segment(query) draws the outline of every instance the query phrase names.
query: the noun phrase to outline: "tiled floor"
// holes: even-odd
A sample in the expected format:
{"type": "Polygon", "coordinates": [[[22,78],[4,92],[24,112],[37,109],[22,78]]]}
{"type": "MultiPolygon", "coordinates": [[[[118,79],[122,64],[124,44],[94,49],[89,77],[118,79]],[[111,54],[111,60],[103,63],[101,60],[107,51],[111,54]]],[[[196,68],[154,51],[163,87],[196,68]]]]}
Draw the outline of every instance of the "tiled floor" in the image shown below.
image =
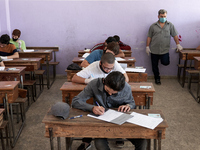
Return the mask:
{"type": "MultiPolygon", "coordinates": [[[[199,145],[200,137],[200,104],[197,103],[188,92],[186,87],[182,88],[176,79],[161,79],[162,85],[154,85],[156,91],[154,95],[153,106],[151,106],[151,109],[158,109],[162,110],[168,122],[169,126],[166,131],[166,139],[162,140],[162,150],[200,150],[200,143],[199,145]]],[[[48,138],[44,137],[44,125],[42,122],[43,117],[49,108],[56,102],[62,100],[62,96],[60,88],[65,81],[66,83],[66,79],[57,79],[49,91],[45,86],[45,89],[41,95],[36,102],[32,104],[26,114],[27,118],[25,126],[16,145],[12,150],[50,150],[50,143],[48,138]]],[[[120,149],[127,150],[132,150],[135,148],[128,142],[126,142],[123,148],[120,149]]],[[[76,150],[81,141],[74,141],[73,144],[72,150],[76,150]]],[[[110,142],[110,146],[112,150],[117,150],[121,148],[116,148],[114,142],[110,142]]],[[[64,138],[60,138],[62,139],[62,149],[66,149],[64,147],[65,143],[64,138]]],[[[92,142],[92,148],[89,150],[95,150],[94,144],[92,142]]],[[[150,82],[154,80],[149,80],[150,82]]]]}

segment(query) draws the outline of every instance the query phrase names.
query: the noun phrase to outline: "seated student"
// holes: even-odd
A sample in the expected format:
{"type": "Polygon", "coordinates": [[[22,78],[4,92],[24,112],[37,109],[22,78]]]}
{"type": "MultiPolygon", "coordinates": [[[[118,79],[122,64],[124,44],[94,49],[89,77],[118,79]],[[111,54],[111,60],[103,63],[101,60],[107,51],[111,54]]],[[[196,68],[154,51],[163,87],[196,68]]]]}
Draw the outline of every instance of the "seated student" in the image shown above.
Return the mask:
{"type": "Polygon", "coordinates": [[[18,51],[22,51],[26,49],[26,46],[24,41],[20,39],[19,40],[21,33],[21,31],[17,29],[15,29],[14,31],[13,29],[12,35],[12,39],[10,39],[10,43],[14,44],[16,47],[18,51]]]}
{"type": "Polygon", "coordinates": [[[113,71],[119,71],[124,74],[125,78],[126,78],[126,82],[130,81],[125,71],[124,70],[116,60],[115,62],[115,58],[113,54],[108,52],[108,53],[103,54],[100,61],[96,61],[91,64],[87,67],[79,72],[73,76],[72,81],[73,82],[79,83],[83,83],[87,84],[88,83],[92,80],[96,78],[102,77],[106,77],[107,75],[113,71]]]}
{"type": "MultiPolygon", "coordinates": [[[[117,42],[115,38],[113,37],[108,37],[105,41],[104,43],[100,43],[95,45],[90,51],[91,52],[93,52],[95,50],[100,50],[98,49],[105,50],[107,49],[107,45],[111,42],[117,42]]],[[[122,50],[120,48],[119,52],[120,53],[115,56],[117,57],[125,57],[125,56],[122,50]]]]}
{"type": "Polygon", "coordinates": [[[120,37],[118,35],[114,35],[116,36],[112,36],[115,38],[119,45],[121,50],[130,50],[131,52],[131,47],[128,45],[127,45],[120,41],[120,37]]]}
{"type": "Polygon", "coordinates": [[[10,39],[10,37],[6,34],[5,34],[1,36],[0,39],[0,57],[3,59],[8,59],[19,58],[19,55],[16,48],[14,44],[9,43],[10,39]]]}
{"type": "Polygon", "coordinates": [[[0,66],[3,66],[1,67],[5,66],[2,59],[1,58],[0,56],[0,66]]]}
{"type": "Polygon", "coordinates": [[[115,42],[110,42],[107,46],[106,50],[96,50],[94,51],[89,55],[85,58],[81,64],[81,67],[85,67],[84,68],[88,66],[90,64],[96,61],[99,61],[100,60],[102,55],[105,53],[109,52],[116,56],[119,52],[119,45],[115,42]]]}
{"type": "MultiPolygon", "coordinates": [[[[129,112],[130,110],[135,108],[135,103],[132,94],[131,88],[129,84],[125,82],[125,78],[123,74],[117,71],[113,71],[105,78],[98,78],[93,80],[89,83],[88,84],[83,91],[73,98],[72,103],[72,107],[75,108],[80,109],[84,111],[90,111],[97,115],[101,115],[105,113],[105,108],[118,108],[118,111],[123,112],[129,112]],[[93,105],[86,103],[87,100],[91,98],[92,97],[93,99],[93,105]],[[96,101],[100,106],[100,107],[96,105],[96,101]]],[[[95,139],[94,140],[95,146],[97,150],[110,150],[107,139],[105,138],[97,138],[95,139]]],[[[128,139],[134,146],[135,144],[135,150],[146,150],[147,143],[145,139],[128,139]]],[[[87,149],[90,145],[86,142],[82,143],[78,150],[83,150],[87,149]]]]}

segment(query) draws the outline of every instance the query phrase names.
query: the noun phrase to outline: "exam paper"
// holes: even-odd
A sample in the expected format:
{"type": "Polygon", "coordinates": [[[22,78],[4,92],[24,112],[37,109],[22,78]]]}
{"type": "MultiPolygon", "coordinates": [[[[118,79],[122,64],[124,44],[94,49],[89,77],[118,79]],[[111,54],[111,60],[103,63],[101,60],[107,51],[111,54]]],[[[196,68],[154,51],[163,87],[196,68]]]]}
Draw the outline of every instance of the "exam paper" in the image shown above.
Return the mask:
{"type": "Polygon", "coordinates": [[[82,57],[86,58],[89,54],[90,56],[90,53],[85,53],[82,57]]]}
{"type": "Polygon", "coordinates": [[[34,52],[34,49],[25,49],[27,50],[23,50],[23,52],[34,52]]]}
{"type": "Polygon", "coordinates": [[[116,57],[114,58],[118,61],[126,60],[120,57],[116,57]]]}
{"type": "Polygon", "coordinates": [[[98,116],[90,114],[87,115],[87,116],[98,119],[109,122],[121,125],[122,124],[128,120],[129,119],[133,117],[132,115],[131,117],[131,115],[120,112],[110,109],[109,109],[102,115],[98,116]]]}
{"type": "Polygon", "coordinates": [[[156,118],[141,114],[134,112],[132,112],[131,115],[135,116],[127,120],[127,122],[131,123],[144,127],[151,129],[153,129],[160,124],[163,120],[162,118],[156,118]]]}
{"type": "Polygon", "coordinates": [[[5,68],[5,66],[1,67],[0,66],[0,70],[4,70],[5,68]]]}
{"type": "Polygon", "coordinates": [[[146,68],[141,68],[143,69],[139,68],[129,68],[129,67],[124,70],[127,72],[140,72],[144,73],[146,70],[146,68]]]}

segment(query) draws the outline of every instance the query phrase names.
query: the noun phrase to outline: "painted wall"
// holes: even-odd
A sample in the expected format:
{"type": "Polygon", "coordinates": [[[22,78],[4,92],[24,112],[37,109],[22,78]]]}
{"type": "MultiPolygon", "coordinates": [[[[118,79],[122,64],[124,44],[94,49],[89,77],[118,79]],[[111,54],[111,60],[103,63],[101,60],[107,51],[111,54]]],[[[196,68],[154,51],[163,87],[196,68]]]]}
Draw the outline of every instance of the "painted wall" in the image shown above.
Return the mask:
{"type": "MultiPolygon", "coordinates": [[[[22,32],[21,39],[25,40],[27,46],[59,46],[60,50],[57,54],[57,60],[61,62],[59,63],[57,74],[65,74],[64,70],[71,63],[73,58],[78,56],[78,51],[87,48],[92,48],[92,46],[105,40],[108,36],[112,36],[116,34],[121,37],[121,41],[131,46],[132,48],[132,54],[136,59],[136,66],[143,66],[147,68],[147,74],[152,75],[150,59],[145,52],[147,33],[150,25],[158,20],[157,15],[158,10],[162,8],[166,9],[168,12],[168,21],[172,22],[181,36],[182,41],[180,44],[184,47],[197,47],[200,43],[200,21],[199,19],[200,13],[199,9],[200,1],[196,0],[145,0],[119,1],[77,1],[57,0],[0,0],[1,9],[0,13],[0,34],[7,33],[18,27],[22,32]],[[10,18],[6,14],[6,7],[4,2],[9,1],[9,6],[10,18]],[[7,26],[6,20],[10,20],[10,30],[7,26]]],[[[176,76],[177,70],[178,55],[175,51],[176,45],[172,38],[170,54],[171,62],[170,66],[164,66],[160,65],[160,71],[162,76],[176,76]]]]}

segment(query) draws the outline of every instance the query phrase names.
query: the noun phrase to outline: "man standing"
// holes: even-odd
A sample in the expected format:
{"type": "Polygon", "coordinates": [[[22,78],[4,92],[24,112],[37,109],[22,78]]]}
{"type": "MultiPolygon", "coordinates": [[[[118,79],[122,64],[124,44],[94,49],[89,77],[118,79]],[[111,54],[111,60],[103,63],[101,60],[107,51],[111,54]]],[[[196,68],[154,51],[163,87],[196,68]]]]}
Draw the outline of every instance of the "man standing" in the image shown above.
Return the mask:
{"type": "Polygon", "coordinates": [[[160,79],[160,75],[158,65],[159,60],[162,62],[160,63],[166,66],[170,64],[169,53],[171,36],[173,37],[175,42],[177,46],[177,50],[181,50],[183,49],[181,45],[179,44],[178,35],[177,37],[178,32],[176,30],[174,26],[171,22],[167,21],[167,11],[163,9],[162,9],[158,11],[158,18],[159,20],[151,25],[149,29],[146,46],[146,52],[149,56],[149,53],[151,53],[152,71],[153,70],[155,81],[155,83],[159,85],[161,84],[160,79]]]}

